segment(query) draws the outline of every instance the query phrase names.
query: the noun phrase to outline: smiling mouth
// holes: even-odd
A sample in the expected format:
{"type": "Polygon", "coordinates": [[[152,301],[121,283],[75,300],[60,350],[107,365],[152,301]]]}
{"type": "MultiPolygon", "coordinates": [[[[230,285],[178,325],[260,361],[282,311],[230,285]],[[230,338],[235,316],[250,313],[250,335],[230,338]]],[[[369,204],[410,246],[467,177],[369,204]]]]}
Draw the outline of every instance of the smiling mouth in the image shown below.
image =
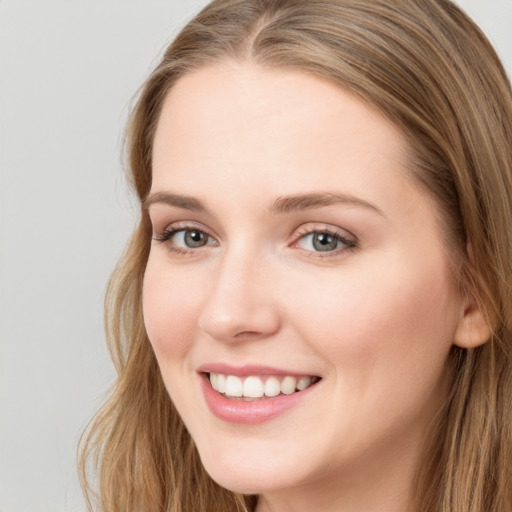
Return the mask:
{"type": "Polygon", "coordinates": [[[278,375],[252,376],[242,377],[220,373],[215,373],[211,372],[206,374],[212,388],[226,398],[233,400],[250,401],[264,400],[276,397],[282,395],[291,395],[302,391],[314,385],[321,379],[315,376],[307,376],[297,377],[289,375],[276,376],[278,375]]]}

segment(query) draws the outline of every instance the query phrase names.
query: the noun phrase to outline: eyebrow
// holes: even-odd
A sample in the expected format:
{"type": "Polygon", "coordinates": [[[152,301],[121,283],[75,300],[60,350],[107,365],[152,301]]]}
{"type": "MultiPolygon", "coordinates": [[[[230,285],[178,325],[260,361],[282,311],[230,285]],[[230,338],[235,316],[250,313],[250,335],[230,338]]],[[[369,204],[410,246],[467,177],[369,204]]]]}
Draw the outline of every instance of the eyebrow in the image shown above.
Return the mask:
{"type": "Polygon", "coordinates": [[[166,192],[158,192],[150,195],[142,202],[145,209],[149,209],[153,204],[163,204],[187,210],[205,213],[207,210],[200,201],[192,197],[168,193],[166,192]]]}
{"type": "Polygon", "coordinates": [[[311,209],[336,204],[361,207],[372,210],[382,216],[385,216],[382,210],[372,203],[349,194],[337,193],[313,193],[308,194],[289,196],[282,196],[276,199],[271,209],[271,213],[284,214],[294,211],[311,209]]]}
{"type": "MultiPolygon", "coordinates": [[[[372,203],[349,194],[333,193],[312,193],[278,197],[270,208],[270,214],[286,214],[295,211],[299,211],[337,204],[360,207],[372,210],[382,216],[385,216],[382,210],[372,203]]],[[[166,192],[158,192],[149,195],[143,202],[143,206],[148,209],[155,204],[163,204],[187,210],[203,213],[207,213],[207,208],[198,199],[188,196],[174,194],[166,192]]]]}

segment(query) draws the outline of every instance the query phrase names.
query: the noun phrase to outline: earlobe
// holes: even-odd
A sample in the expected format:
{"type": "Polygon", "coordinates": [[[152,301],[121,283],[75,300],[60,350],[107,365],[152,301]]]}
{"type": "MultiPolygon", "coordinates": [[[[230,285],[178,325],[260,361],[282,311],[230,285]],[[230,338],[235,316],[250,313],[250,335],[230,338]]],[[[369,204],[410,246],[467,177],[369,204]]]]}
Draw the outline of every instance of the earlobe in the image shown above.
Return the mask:
{"type": "Polygon", "coordinates": [[[491,338],[492,331],[486,318],[481,308],[473,297],[469,297],[464,302],[461,316],[454,335],[454,344],[459,347],[468,349],[477,347],[487,342],[491,338]]]}

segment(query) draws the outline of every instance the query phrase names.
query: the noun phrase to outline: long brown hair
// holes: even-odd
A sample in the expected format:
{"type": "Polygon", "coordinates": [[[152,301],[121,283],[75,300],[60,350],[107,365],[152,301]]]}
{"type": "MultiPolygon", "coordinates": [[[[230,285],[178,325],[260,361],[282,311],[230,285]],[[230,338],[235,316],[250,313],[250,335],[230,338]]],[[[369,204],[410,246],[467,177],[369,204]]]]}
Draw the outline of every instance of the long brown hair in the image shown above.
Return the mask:
{"type": "MultiPolygon", "coordinates": [[[[426,448],[423,462],[418,471],[418,510],[424,512],[503,512],[512,510],[512,96],[505,71],[489,42],[472,21],[450,0],[214,0],[181,31],[145,84],[132,115],[127,134],[129,178],[142,204],[151,187],[152,143],[164,96],[180,77],[207,64],[226,60],[251,61],[263,66],[300,69],[331,81],[380,109],[405,134],[411,149],[410,169],[415,181],[437,200],[443,214],[442,223],[459,285],[476,298],[494,331],[490,340],[480,347],[466,350],[453,348],[454,368],[450,397],[426,448]]],[[[90,509],[94,495],[87,476],[91,470],[97,472],[99,480],[98,501],[103,512],[137,511],[144,512],[253,510],[256,497],[235,495],[214,483],[202,467],[196,450],[165,389],[143,325],[141,302],[142,283],[151,237],[147,212],[141,206],[141,220],[111,280],[106,297],[106,330],[118,377],[110,397],[86,431],[81,445],[80,470],[90,509]]]]}

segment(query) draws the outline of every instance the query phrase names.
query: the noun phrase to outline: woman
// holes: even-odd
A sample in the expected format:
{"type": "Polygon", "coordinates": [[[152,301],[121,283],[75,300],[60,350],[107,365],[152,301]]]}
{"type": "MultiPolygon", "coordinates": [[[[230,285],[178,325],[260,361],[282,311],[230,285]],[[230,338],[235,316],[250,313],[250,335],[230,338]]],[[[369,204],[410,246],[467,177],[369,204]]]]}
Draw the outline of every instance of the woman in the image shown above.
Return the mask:
{"type": "Polygon", "coordinates": [[[386,1],[376,0],[222,0],[212,2],[182,30],[146,83],[133,114],[128,134],[131,181],[141,202],[141,221],[112,279],[107,298],[107,330],[119,376],[114,391],[88,431],[82,452],[82,475],[90,457],[100,472],[100,510],[183,511],[280,510],[504,512],[512,509],[511,477],[512,305],[512,94],[502,65],[481,31],[449,0],[386,1]]]}

